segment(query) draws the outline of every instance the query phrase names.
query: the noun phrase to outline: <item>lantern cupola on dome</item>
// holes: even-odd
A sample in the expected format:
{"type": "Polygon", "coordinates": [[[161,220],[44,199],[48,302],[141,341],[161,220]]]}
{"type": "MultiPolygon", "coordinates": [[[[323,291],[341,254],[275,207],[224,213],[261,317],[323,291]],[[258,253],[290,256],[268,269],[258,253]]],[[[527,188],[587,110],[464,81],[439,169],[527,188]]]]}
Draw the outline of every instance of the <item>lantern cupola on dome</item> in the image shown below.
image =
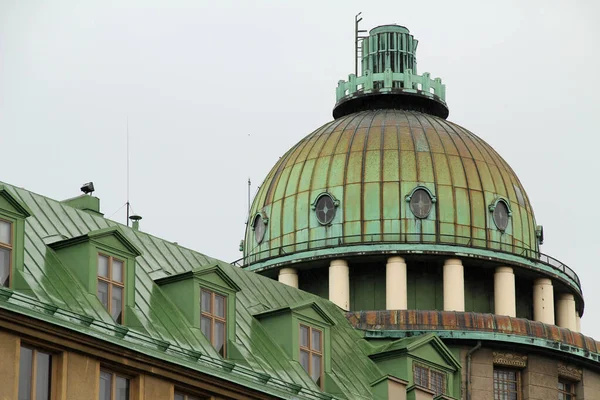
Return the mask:
{"type": "Polygon", "coordinates": [[[416,53],[418,42],[406,27],[396,25],[383,25],[370,30],[369,36],[363,39],[361,50],[361,75],[350,74],[347,81],[340,80],[336,92],[336,104],[333,111],[334,119],[362,110],[385,109],[401,109],[425,112],[446,119],[449,113],[445,100],[445,87],[440,78],[432,79],[428,72],[418,75],[416,53]]]}

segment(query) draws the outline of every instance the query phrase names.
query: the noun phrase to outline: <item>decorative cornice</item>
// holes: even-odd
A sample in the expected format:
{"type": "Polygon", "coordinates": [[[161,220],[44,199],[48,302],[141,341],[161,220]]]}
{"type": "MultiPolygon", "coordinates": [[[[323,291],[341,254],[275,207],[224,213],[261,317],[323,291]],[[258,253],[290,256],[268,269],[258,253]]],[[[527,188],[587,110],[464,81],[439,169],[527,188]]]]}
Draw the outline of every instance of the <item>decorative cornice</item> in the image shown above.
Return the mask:
{"type": "Polygon", "coordinates": [[[581,381],[582,377],[582,370],[575,367],[571,365],[567,365],[559,362],[557,366],[558,368],[558,373],[559,377],[561,377],[569,379],[576,381],[581,381]]]}
{"type": "Polygon", "coordinates": [[[527,367],[527,356],[518,355],[518,354],[509,353],[493,352],[493,365],[500,365],[512,367],[523,368],[527,367]]]}

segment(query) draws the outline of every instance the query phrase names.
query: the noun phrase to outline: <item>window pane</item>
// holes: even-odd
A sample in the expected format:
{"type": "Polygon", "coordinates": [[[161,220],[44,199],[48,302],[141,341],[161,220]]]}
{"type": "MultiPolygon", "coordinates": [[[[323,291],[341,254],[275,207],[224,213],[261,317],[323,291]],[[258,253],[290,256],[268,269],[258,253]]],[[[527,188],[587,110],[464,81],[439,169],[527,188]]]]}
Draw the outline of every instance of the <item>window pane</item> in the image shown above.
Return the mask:
{"type": "Polygon", "coordinates": [[[418,386],[429,388],[429,369],[424,367],[418,365],[414,367],[414,383],[418,386]]]}
{"type": "Polygon", "coordinates": [[[104,277],[108,278],[108,257],[106,257],[102,255],[98,255],[98,275],[104,277]]]}
{"type": "Polygon", "coordinates": [[[431,371],[431,389],[437,394],[444,394],[445,392],[445,374],[435,371],[431,371]]]}
{"type": "Polygon", "coordinates": [[[309,353],[301,350],[300,353],[300,362],[303,368],[308,372],[309,370],[309,353]]]}
{"type": "Polygon", "coordinates": [[[300,336],[299,340],[300,342],[300,346],[304,347],[308,347],[309,328],[305,326],[301,325],[300,326],[300,336]]]}
{"type": "Polygon", "coordinates": [[[204,335],[212,342],[211,327],[211,319],[203,316],[201,318],[201,330],[204,335]]]}
{"type": "Polygon", "coordinates": [[[20,352],[19,380],[18,397],[19,400],[30,400],[31,398],[32,365],[33,350],[24,347],[20,347],[20,352]]]}
{"type": "Polygon", "coordinates": [[[115,259],[113,259],[112,268],[112,273],[111,280],[122,283],[123,281],[123,262],[119,260],[115,259]]]}
{"type": "Polygon", "coordinates": [[[219,295],[215,295],[215,305],[214,314],[219,317],[224,318],[225,318],[225,297],[219,295]]]}
{"type": "Polygon", "coordinates": [[[201,308],[203,312],[211,313],[211,308],[212,310],[211,303],[211,297],[212,297],[210,292],[203,290],[202,289],[201,300],[201,308]]]}
{"type": "Polygon", "coordinates": [[[311,344],[311,348],[314,350],[321,352],[321,331],[320,331],[316,329],[312,329],[311,344]]]}
{"type": "Polygon", "coordinates": [[[215,336],[214,340],[216,349],[219,354],[224,357],[225,353],[225,324],[221,322],[217,321],[215,321],[215,336]]]}
{"type": "Polygon", "coordinates": [[[122,308],[123,288],[113,285],[112,290],[111,314],[114,321],[120,324],[122,321],[122,308]]]}
{"type": "Polygon", "coordinates": [[[105,308],[108,308],[108,284],[105,282],[99,280],[98,283],[98,297],[105,308]]]}
{"type": "Polygon", "coordinates": [[[312,362],[311,369],[311,377],[319,387],[321,384],[321,357],[314,354],[312,355],[311,364],[312,362]]]}
{"type": "Polygon", "coordinates": [[[50,400],[51,364],[51,355],[38,351],[36,352],[37,356],[36,386],[36,400],[50,400]]]}
{"type": "Polygon", "coordinates": [[[117,376],[116,379],[116,400],[129,400],[129,379],[127,379],[123,377],[117,376]]]}
{"type": "Polygon", "coordinates": [[[111,388],[112,374],[102,371],[101,370],[100,377],[100,381],[99,400],[111,400],[111,388]]]}
{"type": "Polygon", "coordinates": [[[0,242],[6,244],[12,244],[11,229],[11,223],[10,223],[6,221],[0,220],[0,242]]]}
{"type": "Polygon", "coordinates": [[[11,250],[4,248],[0,248],[0,286],[9,286],[10,266],[11,250]]]}
{"type": "Polygon", "coordinates": [[[184,395],[179,393],[175,393],[174,400],[184,400],[184,395]]]}

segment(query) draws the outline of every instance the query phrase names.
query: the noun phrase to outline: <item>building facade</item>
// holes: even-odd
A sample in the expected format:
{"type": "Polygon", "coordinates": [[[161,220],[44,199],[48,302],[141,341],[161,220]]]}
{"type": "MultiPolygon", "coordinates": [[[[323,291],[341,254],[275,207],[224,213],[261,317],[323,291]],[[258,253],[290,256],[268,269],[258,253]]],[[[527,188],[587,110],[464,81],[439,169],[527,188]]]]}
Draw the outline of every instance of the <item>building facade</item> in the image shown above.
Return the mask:
{"type": "Polygon", "coordinates": [[[242,260],[229,264],[144,232],[135,216],[131,228],[103,217],[99,199],[89,194],[60,201],[0,182],[0,399],[97,399],[101,400],[150,399],[468,399],[600,399],[600,343],[579,332],[585,305],[579,279],[572,269],[539,250],[544,237],[526,193],[516,174],[497,152],[475,134],[447,120],[449,114],[442,80],[417,71],[417,41],[404,26],[388,25],[373,28],[361,44],[361,73],[338,83],[333,119],[303,139],[276,162],[254,199],[248,219],[242,260]]]}

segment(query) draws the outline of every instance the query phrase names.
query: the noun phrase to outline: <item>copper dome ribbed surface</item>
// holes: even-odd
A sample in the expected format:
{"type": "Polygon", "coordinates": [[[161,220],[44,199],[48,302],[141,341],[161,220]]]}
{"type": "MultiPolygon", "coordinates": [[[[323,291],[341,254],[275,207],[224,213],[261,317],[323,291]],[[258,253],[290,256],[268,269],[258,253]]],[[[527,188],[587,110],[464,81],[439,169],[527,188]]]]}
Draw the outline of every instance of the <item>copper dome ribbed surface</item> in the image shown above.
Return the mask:
{"type": "Polygon", "coordinates": [[[335,244],[378,243],[443,243],[468,245],[523,254],[523,249],[538,251],[533,212],[525,191],[515,173],[493,148],[468,130],[441,118],[418,112],[388,109],[357,112],[327,123],[303,139],[282,157],[269,173],[253,201],[244,246],[245,263],[250,264],[265,259],[335,244]],[[417,188],[425,188],[432,196],[433,206],[426,218],[416,218],[406,198],[417,188]],[[327,225],[320,224],[312,206],[317,198],[326,192],[339,202],[334,219],[327,225]],[[510,212],[508,227],[502,232],[494,222],[492,210],[499,200],[506,202],[510,212]],[[255,241],[252,222],[259,213],[268,221],[263,242],[255,241]]]}

